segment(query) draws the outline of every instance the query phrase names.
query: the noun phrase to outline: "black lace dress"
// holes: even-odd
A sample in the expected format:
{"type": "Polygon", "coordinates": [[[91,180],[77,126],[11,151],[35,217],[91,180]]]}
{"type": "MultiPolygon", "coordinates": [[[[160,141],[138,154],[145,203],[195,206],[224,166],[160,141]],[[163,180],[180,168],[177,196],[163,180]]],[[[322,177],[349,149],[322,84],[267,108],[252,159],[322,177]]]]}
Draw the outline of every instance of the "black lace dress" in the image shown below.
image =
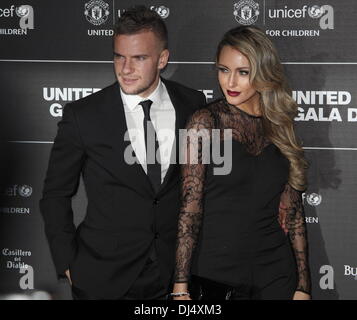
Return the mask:
{"type": "MultiPolygon", "coordinates": [[[[186,128],[191,129],[189,137],[193,137],[196,132],[200,132],[200,138],[188,140],[186,147],[187,164],[182,164],[182,202],[179,218],[175,282],[188,282],[191,274],[234,286],[244,283],[257,287],[267,286],[271,282],[284,276],[289,277],[294,276],[296,285],[294,289],[310,293],[310,279],[307,256],[306,228],[301,193],[288,185],[289,162],[275,145],[269,142],[264,136],[261,117],[251,115],[228,103],[223,99],[214,102],[195,112],[188,121],[186,128]],[[222,175],[214,175],[215,164],[204,160],[207,143],[212,136],[212,129],[232,129],[232,165],[230,174],[222,175]],[[197,162],[191,161],[196,156],[197,162]]],[[[222,151],[224,142],[224,131],[220,130],[219,141],[222,151]]],[[[212,141],[209,148],[212,153],[212,141]]]]}

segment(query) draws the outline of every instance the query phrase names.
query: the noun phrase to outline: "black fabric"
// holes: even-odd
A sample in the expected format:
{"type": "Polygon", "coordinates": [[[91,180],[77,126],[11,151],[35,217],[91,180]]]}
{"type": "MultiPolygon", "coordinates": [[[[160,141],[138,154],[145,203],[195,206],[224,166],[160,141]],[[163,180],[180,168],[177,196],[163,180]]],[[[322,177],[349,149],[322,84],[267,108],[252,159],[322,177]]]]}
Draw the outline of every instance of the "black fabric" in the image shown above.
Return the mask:
{"type": "MultiPolygon", "coordinates": [[[[143,269],[131,286],[127,292],[122,296],[114,296],[110,297],[110,300],[167,300],[168,292],[166,286],[164,286],[161,279],[159,266],[156,257],[156,251],[153,245],[151,256],[147,260],[145,265],[143,269]]],[[[72,285],[72,294],[73,300],[108,300],[108,298],[106,299],[101,298],[94,295],[90,296],[85,292],[76,287],[77,286],[72,285]]]]}
{"type": "Polygon", "coordinates": [[[261,265],[266,267],[261,269],[262,282],[277,278],[288,272],[287,268],[299,275],[294,289],[306,292],[310,292],[310,277],[308,263],[305,219],[301,193],[290,186],[288,182],[289,174],[289,162],[276,146],[265,137],[262,117],[251,115],[235,106],[228,104],[226,100],[218,100],[195,112],[189,120],[186,128],[190,130],[186,146],[187,164],[182,165],[181,197],[182,201],[180,210],[175,282],[185,282],[189,281],[190,273],[234,286],[238,286],[253,277],[253,270],[261,265]],[[222,151],[225,139],[224,130],[231,130],[232,144],[232,166],[229,174],[221,175],[214,174],[215,168],[221,166],[214,164],[212,160],[208,163],[203,160],[206,150],[213,160],[211,139],[214,129],[219,129],[218,141],[222,151]],[[284,211],[287,236],[279,222],[280,207],[284,211]],[[285,261],[292,255],[291,249],[294,253],[294,263],[286,265],[285,261]]]}
{"type": "MultiPolygon", "coordinates": [[[[125,114],[120,92],[119,83],[115,83],[85,98],[69,103],[64,107],[62,120],[58,124],[58,130],[51,152],[40,205],[40,209],[44,220],[45,231],[58,276],[65,275],[65,270],[70,269],[73,286],[88,296],[100,299],[110,299],[123,296],[127,292],[143,270],[154,245],[157,253],[157,262],[162,283],[167,290],[171,284],[174,266],[175,246],[177,231],[177,215],[179,208],[179,173],[178,164],[171,163],[159,190],[154,190],[150,181],[139,161],[129,164],[124,155],[131,152],[135,158],[130,140],[124,139],[127,129],[125,114]],[[84,219],[77,228],[73,222],[72,197],[76,194],[80,178],[82,177],[88,202],[84,219]]],[[[175,109],[175,128],[176,140],[180,128],[184,128],[187,118],[206,101],[202,93],[173,82],[162,79],[175,109]]],[[[179,148],[176,143],[176,156],[179,148]]]]}
{"type": "Polygon", "coordinates": [[[147,170],[147,174],[156,192],[158,190],[161,184],[161,163],[160,158],[159,145],[156,133],[150,117],[150,108],[152,104],[152,100],[146,100],[139,103],[142,106],[144,114],[143,124],[145,141],[146,153],[147,170]],[[154,148],[153,150],[152,145],[154,148]]]}
{"type": "Polygon", "coordinates": [[[121,299],[126,300],[165,300],[169,292],[167,288],[162,285],[162,281],[160,277],[160,271],[157,260],[153,260],[149,257],[144,268],[132,285],[130,289],[125,294],[121,299]]]}
{"type": "Polygon", "coordinates": [[[258,281],[248,281],[251,279],[246,279],[246,281],[235,286],[233,286],[218,282],[205,278],[192,275],[189,288],[191,300],[206,300],[204,301],[213,300],[292,300],[296,289],[296,274],[291,271],[287,274],[282,274],[281,277],[273,279],[268,283],[265,284],[258,281]]]}

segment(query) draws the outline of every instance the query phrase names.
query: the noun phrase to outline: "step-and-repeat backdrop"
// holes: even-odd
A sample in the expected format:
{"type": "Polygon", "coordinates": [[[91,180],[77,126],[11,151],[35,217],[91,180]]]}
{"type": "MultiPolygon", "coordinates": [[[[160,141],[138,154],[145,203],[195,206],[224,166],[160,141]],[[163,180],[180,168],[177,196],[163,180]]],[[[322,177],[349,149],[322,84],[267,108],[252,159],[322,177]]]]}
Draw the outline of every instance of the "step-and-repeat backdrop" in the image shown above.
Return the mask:
{"type": "MultiPolygon", "coordinates": [[[[238,1],[220,0],[141,1],[133,0],[25,0],[2,0],[0,4],[0,132],[2,140],[0,154],[1,175],[0,206],[0,294],[27,293],[31,297],[46,296],[45,291],[54,299],[71,299],[68,282],[57,280],[43,227],[39,206],[49,155],[65,103],[91,94],[115,81],[112,62],[112,27],[116,19],[132,4],[144,4],[160,14],[168,26],[170,41],[170,64],[162,75],[204,92],[209,102],[220,96],[213,62],[216,45],[225,31],[238,25],[255,25],[264,29],[277,46],[299,108],[296,125],[310,163],[309,186],[304,196],[309,242],[309,251],[312,279],[312,294],[315,299],[357,299],[357,217],[356,213],[357,175],[357,100],[357,3],[352,0],[290,0],[242,0],[238,1]]],[[[82,182],[73,201],[76,225],[84,218],[87,201],[82,182]]]]}

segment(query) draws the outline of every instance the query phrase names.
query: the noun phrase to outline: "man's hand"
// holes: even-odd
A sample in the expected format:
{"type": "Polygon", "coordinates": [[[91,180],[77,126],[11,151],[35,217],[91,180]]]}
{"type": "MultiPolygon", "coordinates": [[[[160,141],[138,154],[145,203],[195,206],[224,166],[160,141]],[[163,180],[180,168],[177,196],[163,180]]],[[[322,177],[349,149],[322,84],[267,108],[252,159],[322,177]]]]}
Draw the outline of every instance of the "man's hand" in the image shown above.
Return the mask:
{"type": "Polygon", "coordinates": [[[295,291],[295,293],[293,297],[293,300],[311,300],[311,296],[308,294],[301,291],[295,291]]]}
{"type": "Polygon", "coordinates": [[[71,286],[72,286],[72,280],[71,282],[70,272],[68,268],[65,272],[66,275],[69,281],[71,286]]]}

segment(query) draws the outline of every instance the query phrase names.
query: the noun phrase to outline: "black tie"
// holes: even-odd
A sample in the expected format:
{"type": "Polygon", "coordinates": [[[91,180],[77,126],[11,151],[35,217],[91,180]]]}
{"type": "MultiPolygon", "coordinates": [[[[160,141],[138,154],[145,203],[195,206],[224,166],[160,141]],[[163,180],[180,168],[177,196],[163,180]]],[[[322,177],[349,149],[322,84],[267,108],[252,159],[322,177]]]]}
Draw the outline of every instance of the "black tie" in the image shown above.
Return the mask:
{"type": "Polygon", "coordinates": [[[161,184],[161,167],[160,160],[159,145],[156,137],[156,133],[150,118],[150,108],[152,104],[152,100],[146,100],[139,103],[142,107],[144,112],[144,117],[143,124],[145,137],[145,141],[147,165],[147,174],[154,188],[155,192],[157,192],[161,184]],[[155,157],[157,152],[158,157],[159,158],[155,157]]]}

